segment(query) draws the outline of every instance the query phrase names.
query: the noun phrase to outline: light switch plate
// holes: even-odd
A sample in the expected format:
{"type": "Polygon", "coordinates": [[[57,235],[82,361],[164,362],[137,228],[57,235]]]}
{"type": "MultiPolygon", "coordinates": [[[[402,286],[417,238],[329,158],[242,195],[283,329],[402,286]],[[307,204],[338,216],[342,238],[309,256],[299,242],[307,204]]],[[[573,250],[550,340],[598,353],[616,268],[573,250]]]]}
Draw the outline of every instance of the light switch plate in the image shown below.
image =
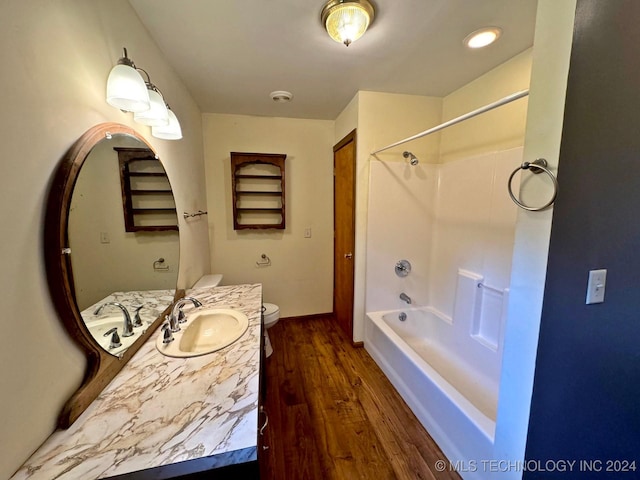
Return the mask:
{"type": "Polygon", "coordinates": [[[606,277],[607,269],[600,269],[598,270],[590,270],[589,275],[586,298],[586,304],[604,303],[606,277]]]}

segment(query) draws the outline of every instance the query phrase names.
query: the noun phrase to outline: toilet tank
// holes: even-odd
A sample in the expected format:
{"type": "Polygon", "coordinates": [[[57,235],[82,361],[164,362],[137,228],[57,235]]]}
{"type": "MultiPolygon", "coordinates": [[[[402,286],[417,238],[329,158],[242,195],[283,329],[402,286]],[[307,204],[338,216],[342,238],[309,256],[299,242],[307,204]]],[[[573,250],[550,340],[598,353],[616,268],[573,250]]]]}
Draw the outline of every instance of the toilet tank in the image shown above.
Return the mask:
{"type": "Polygon", "coordinates": [[[201,288],[214,287],[219,285],[222,280],[223,276],[222,274],[209,274],[202,277],[194,284],[192,288],[201,288]]]}

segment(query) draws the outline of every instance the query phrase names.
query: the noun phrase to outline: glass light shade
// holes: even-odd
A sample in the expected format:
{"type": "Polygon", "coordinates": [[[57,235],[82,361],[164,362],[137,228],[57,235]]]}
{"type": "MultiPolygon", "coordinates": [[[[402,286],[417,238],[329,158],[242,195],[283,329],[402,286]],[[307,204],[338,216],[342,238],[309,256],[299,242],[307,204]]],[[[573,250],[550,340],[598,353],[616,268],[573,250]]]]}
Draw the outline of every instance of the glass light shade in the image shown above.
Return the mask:
{"type": "Polygon", "coordinates": [[[166,126],[153,126],[151,130],[154,137],[167,140],[178,140],[182,138],[182,134],[180,125],[178,120],[175,114],[168,108],[169,124],[166,126]]]}
{"type": "Polygon", "coordinates": [[[163,97],[155,90],[148,89],[148,93],[151,107],[146,111],[134,113],[134,120],[139,123],[150,126],[165,126],[169,125],[169,114],[163,97]]]}
{"type": "Polygon", "coordinates": [[[367,29],[371,20],[369,13],[365,8],[356,3],[344,3],[334,8],[329,14],[326,20],[325,27],[330,37],[339,43],[343,43],[347,46],[361,37],[367,29]]]}
{"type": "Polygon", "coordinates": [[[119,64],[113,67],[108,77],[106,99],[107,103],[115,107],[125,111],[138,112],[149,110],[150,106],[150,101],[147,87],[142,77],[134,68],[123,64],[119,64]]]}

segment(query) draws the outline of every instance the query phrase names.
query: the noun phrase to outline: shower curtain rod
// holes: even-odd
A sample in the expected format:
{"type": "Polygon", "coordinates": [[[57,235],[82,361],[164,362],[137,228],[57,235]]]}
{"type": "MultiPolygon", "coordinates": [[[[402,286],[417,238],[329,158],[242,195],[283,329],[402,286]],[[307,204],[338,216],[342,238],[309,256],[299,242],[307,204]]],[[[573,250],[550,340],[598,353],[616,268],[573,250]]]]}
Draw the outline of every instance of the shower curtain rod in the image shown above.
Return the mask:
{"type": "Polygon", "coordinates": [[[371,155],[374,155],[380,152],[436,132],[453,125],[511,102],[526,96],[530,94],[528,89],[526,89],[507,96],[497,101],[479,108],[424,131],[384,147],[372,152],[371,155]]]}

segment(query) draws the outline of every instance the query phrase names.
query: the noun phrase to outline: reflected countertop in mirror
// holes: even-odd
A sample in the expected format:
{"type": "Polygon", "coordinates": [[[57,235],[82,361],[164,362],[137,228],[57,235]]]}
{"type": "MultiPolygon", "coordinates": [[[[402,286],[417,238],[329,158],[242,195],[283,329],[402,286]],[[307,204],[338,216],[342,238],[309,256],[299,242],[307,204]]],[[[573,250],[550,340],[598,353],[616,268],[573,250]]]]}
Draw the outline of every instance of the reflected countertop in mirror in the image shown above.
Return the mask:
{"type": "Polygon", "coordinates": [[[111,354],[119,356],[135,341],[143,334],[146,330],[164,311],[173,302],[175,295],[175,289],[158,290],[115,292],[102,299],[81,312],[82,317],[89,331],[100,345],[111,354]],[[98,314],[94,313],[101,305],[117,303],[123,306],[129,314],[132,321],[135,322],[135,316],[139,315],[141,325],[133,327],[133,336],[123,337],[124,314],[121,309],[112,305],[107,305],[98,314]],[[121,346],[111,346],[112,331],[116,327],[121,346]]]}

